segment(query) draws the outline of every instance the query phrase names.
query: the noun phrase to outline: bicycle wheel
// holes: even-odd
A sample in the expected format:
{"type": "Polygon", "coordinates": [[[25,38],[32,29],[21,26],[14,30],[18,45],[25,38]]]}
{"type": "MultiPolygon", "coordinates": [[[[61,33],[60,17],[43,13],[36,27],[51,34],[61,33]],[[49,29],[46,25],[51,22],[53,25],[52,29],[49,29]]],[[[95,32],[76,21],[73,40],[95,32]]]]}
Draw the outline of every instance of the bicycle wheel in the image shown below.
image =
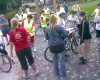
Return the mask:
{"type": "Polygon", "coordinates": [[[44,53],[44,58],[48,61],[52,63],[53,62],[52,59],[52,54],[49,49],[49,47],[47,47],[44,53]]]}
{"type": "Polygon", "coordinates": [[[80,43],[80,39],[81,38],[78,37],[74,38],[71,44],[71,49],[73,53],[78,54],[78,47],[80,43]]]}
{"type": "Polygon", "coordinates": [[[65,49],[67,52],[70,48],[70,41],[67,37],[65,40],[65,49]]]}
{"type": "Polygon", "coordinates": [[[92,34],[95,30],[95,23],[91,22],[89,25],[90,29],[90,31],[92,34]]]}
{"type": "Polygon", "coordinates": [[[12,67],[12,64],[10,59],[4,55],[0,55],[0,69],[1,71],[6,73],[10,71],[12,67]]]}

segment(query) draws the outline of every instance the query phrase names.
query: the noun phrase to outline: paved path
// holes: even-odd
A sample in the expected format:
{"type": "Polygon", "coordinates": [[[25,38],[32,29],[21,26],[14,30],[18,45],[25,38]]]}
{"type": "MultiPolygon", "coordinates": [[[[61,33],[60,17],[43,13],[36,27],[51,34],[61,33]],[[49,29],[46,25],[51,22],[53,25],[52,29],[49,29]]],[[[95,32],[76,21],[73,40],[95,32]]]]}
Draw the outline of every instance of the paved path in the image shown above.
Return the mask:
{"type": "MultiPolygon", "coordinates": [[[[69,52],[71,56],[69,57],[67,62],[66,63],[66,67],[67,71],[66,69],[68,79],[66,80],[100,80],[100,75],[99,77],[100,73],[100,56],[98,54],[97,42],[95,37],[95,33],[93,36],[91,47],[90,53],[91,57],[90,55],[90,60],[88,64],[84,65],[79,65],[79,61],[76,55],[75,55],[71,52],[69,52]]],[[[35,61],[38,69],[40,70],[41,74],[36,78],[33,76],[31,76],[29,80],[54,80],[53,73],[53,68],[52,63],[50,63],[45,60],[43,54],[44,56],[44,51],[47,46],[47,42],[45,40],[44,42],[43,36],[39,35],[41,36],[36,36],[35,39],[35,44],[36,42],[35,47],[37,48],[37,52],[35,52],[35,61]]],[[[29,70],[30,75],[33,74],[31,67],[29,70]]],[[[24,80],[23,78],[22,80],[24,80]]]]}
{"type": "MultiPolygon", "coordinates": [[[[75,55],[71,52],[68,53],[70,53],[70,57],[69,57],[67,62],[66,63],[66,67],[67,77],[68,79],[66,80],[100,80],[100,56],[98,54],[98,48],[96,44],[97,42],[95,37],[95,33],[93,36],[91,47],[90,53],[91,57],[90,55],[90,60],[88,64],[84,65],[80,65],[78,64],[79,62],[77,56],[75,55]]],[[[41,72],[39,76],[37,77],[32,76],[33,72],[31,68],[29,66],[29,70],[30,78],[29,80],[54,80],[53,73],[53,68],[52,63],[47,62],[44,58],[44,51],[47,46],[47,42],[43,40],[45,39],[42,39],[45,37],[40,35],[38,36],[36,36],[35,39],[35,46],[37,50],[34,54],[35,54],[35,62],[37,67],[40,71],[41,72]]],[[[0,80],[18,80],[19,74],[21,74],[20,68],[19,68],[18,64],[14,64],[12,70],[8,73],[4,73],[0,71],[0,80]]],[[[16,62],[17,62],[19,61],[15,58],[17,57],[14,57],[16,62]]],[[[7,47],[8,53],[9,51],[9,47],[7,47]]],[[[22,80],[24,80],[23,78],[22,80]]]]}

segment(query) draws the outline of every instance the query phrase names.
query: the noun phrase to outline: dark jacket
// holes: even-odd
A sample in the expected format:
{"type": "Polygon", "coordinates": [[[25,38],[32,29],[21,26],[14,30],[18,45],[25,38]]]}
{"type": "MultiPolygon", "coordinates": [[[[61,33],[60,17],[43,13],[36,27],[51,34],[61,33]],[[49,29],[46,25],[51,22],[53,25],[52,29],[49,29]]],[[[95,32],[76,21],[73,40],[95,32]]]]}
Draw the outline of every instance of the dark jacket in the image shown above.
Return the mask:
{"type": "Polygon", "coordinates": [[[92,38],[89,27],[89,21],[88,21],[85,19],[84,18],[82,22],[81,20],[81,22],[78,26],[80,39],[81,37],[83,40],[83,41],[87,39],[91,39],[92,38]],[[83,38],[82,35],[82,27],[84,21],[84,27],[83,38]]]}

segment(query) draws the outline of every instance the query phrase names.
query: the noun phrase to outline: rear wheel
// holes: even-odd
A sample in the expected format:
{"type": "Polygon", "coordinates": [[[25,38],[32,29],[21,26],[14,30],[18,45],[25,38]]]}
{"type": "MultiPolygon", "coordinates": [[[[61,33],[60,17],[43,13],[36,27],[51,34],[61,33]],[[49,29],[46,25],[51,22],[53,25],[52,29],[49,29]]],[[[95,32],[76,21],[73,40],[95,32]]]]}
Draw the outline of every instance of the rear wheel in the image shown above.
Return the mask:
{"type": "Polygon", "coordinates": [[[11,61],[8,57],[4,55],[0,55],[0,69],[2,72],[6,72],[6,73],[10,71],[12,67],[12,65],[11,61]]]}
{"type": "Polygon", "coordinates": [[[52,62],[53,62],[52,59],[52,54],[49,49],[51,47],[47,47],[44,53],[44,57],[47,61],[52,62]]]}
{"type": "Polygon", "coordinates": [[[92,22],[89,24],[90,28],[90,32],[92,33],[96,30],[95,29],[96,24],[92,22]]]}

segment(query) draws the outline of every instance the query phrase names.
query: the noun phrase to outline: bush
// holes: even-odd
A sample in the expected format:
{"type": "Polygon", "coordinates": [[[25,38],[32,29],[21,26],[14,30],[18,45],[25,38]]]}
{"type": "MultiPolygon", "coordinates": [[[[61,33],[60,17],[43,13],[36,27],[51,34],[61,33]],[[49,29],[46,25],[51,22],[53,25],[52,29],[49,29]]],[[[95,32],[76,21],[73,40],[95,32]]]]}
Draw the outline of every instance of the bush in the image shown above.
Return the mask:
{"type": "MultiPolygon", "coordinates": [[[[17,12],[17,10],[13,10],[7,13],[7,14],[5,14],[5,16],[8,20],[10,25],[10,20],[11,20],[11,18],[13,18],[17,12]]],[[[11,26],[9,25],[9,26],[11,26]]]]}

